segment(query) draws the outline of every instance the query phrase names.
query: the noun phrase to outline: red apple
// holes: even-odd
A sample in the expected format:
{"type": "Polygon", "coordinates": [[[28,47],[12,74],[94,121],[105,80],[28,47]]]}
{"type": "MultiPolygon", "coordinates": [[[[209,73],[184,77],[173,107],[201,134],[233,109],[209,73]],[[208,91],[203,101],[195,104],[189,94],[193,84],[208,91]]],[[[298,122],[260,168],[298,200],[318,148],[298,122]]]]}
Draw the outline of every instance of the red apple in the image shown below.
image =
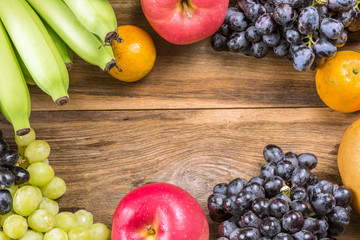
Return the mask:
{"type": "Polygon", "coordinates": [[[193,43],[209,37],[217,31],[224,21],[229,3],[229,0],[141,0],[142,9],[149,22],[158,34],[171,43],[181,45],[193,43]]]}
{"type": "Polygon", "coordinates": [[[126,195],[119,203],[113,216],[112,235],[112,240],[209,240],[209,226],[203,210],[199,204],[188,192],[177,186],[165,183],[153,183],[137,188],[126,195]]]}

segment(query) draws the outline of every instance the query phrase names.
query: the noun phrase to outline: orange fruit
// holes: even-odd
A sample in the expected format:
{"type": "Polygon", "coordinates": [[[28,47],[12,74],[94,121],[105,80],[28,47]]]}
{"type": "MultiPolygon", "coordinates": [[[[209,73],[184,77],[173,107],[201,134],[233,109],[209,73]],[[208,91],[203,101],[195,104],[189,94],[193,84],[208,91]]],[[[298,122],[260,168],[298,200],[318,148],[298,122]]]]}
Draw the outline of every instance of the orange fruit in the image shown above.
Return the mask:
{"type": "Polygon", "coordinates": [[[119,80],[127,82],[133,82],[141,79],[147,75],[152,69],[154,65],[156,58],[156,51],[154,43],[150,35],[140,28],[135,26],[129,25],[118,26],[118,33],[122,40],[120,43],[115,40],[111,43],[115,58],[118,68],[114,67],[109,72],[109,74],[119,80]]]}
{"type": "Polygon", "coordinates": [[[360,53],[352,51],[339,51],[334,58],[325,60],[324,64],[317,69],[316,78],[316,86],[318,94],[324,103],[329,107],[337,111],[348,113],[360,110],[360,53]]]}
{"type": "Polygon", "coordinates": [[[341,141],[338,153],[338,166],[341,177],[344,185],[352,190],[353,195],[353,199],[352,204],[356,211],[360,213],[360,159],[360,120],[357,120],[347,129],[341,141]]]}

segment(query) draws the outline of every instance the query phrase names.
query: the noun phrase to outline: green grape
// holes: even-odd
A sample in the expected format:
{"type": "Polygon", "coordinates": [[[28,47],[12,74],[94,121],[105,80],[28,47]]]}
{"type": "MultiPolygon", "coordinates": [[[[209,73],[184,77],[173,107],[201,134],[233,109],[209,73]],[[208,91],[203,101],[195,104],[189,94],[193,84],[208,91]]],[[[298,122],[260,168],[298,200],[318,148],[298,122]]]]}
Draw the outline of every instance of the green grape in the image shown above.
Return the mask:
{"type": "Polygon", "coordinates": [[[25,218],[19,215],[14,214],[14,215],[9,216],[4,222],[3,226],[3,230],[6,235],[11,238],[17,239],[23,237],[26,232],[28,228],[28,225],[25,218]]]}
{"type": "Polygon", "coordinates": [[[41,162],[48,158],[50,154],[50,147],[48,143],[44,141],[39,140],[35,140],[29,145],[27,147],[25,151],[25,156],[29,161],[31,163],[41,162]]]}
{"type": "Polygon", "coordinates": [[[43,240],[68,240],[68,236],[66,232],[64,230],[57,228],[55,228],[45,234],[43,240]]]}
{"type": "Polygon", "coordinates": [[[31,128],[30,127],[30,132],[23,136],[21,136],[15,135],[15,141],[18,146],[28,146],[34,141],[35,141],[36,136],[35,131],[31,128]]]}
{"type": "Polygon", "coordinates": [[[11,239],[7,236],[6,235],[4,232],[0,231],[0,240],[9,240],[11,239]]]}
{"type": "Polygon", "coordinates": [[[75,226],[77,223],[77,219],[75,215],[73,213],[69,212],[62,212],[58,214],[55,217],[56,222],[55,227],[63,230],[68,233],[72,226],[75,226]]]}
{"type": "Polygon", "coordinates": [[[86,227],[79,225],[78,225],[71,228],[68,234],[69,240],[91,240],[89,231],[86,227]]]}
{"type": "Polygon", "coordinates": [[[96,224],[92,224],[89,228],[90,236],[91,236],[91,240],[106,240],[109,238],[110,234],[110,232],[106,225],[105,225],[101,223],[94,223],[96,224]]]}
{"type": "Polygon", "coordinates": [[[54,228],[56,221],[54,216],[52,215],[47,211],[43,209],[37,209],[39,210],[35,210],[28,218],[28,226],[34,230],[41,232],[47,232],[54,228]]]}
{"type": "Polygon", "coordinates": [[[60,198],[65,192],[66,190],[66,184],[64,180],[58,177],[54,177],[51,181],[51,182],[41,188],[41,189],[43,196],[53,200],[60,198]]]}
{"type": "Polygon", "coordinates": [[[25,155],[25,151],[26,147],[19,146],[18,145],[17,150],[20,156],[24,157],[25,155]]]}
{"type": "Polygon", "coordinates": [[[0,222],[2,227],[4,223],[7,217],[8,218],[10,216],[15,214],[15,213],[12,209],[9,213],[2,215],[1,214],[0,222]]]}
{"type": "Polygon", "coordinates": [[[27,169],[30,175],[30,178],[29,183],[35,186],[44,186],[50,182],[54,177],[55,174],[53,168],[48,164],[40,162],[36,162],[38,163],[31,164],[27,169]]]}
{"type": "Polygon", "coordinates": [[[43,233],[37,232],[32,230],[28,230],[22,238],[19,239],[22,240],[43,240],[43,233]]]}
{"type": "Polygon", "coordinates": [[[42,199],[42,196],[41,191],[38,187],[32,186],[23,186],[17,190],[14,196],[13,203],[13,208],[16,213],[23,216],[28,216],[34,211],[37,209],[42,199]]]}
{"type": "Polygon", "coordinates": [[[85,210],[77,210],[79,211],[75,212],[75,215],[77,219],[77,224],[80,225],[84,226],[88,228],[89,227],[93,224],[93,215],[89,212],[85,210]]]}
{"type": "Polygon", "coordinates": [[[14,185],[9,188],[6,189],[9,190],[10,194],[11,192],[11,194],[13,198],[16,192],[19,188],[19,186],[15,185],[14,185]]]}
{"type": "Polygon", "coordinates": [[[41,202],[40,201],[39,209],[43,209],[48,211],[50,214],[54,216],[58,214],[59,212],[59,207],[58,203],[52,200],[47,198],[43,198],[41,202]]]}

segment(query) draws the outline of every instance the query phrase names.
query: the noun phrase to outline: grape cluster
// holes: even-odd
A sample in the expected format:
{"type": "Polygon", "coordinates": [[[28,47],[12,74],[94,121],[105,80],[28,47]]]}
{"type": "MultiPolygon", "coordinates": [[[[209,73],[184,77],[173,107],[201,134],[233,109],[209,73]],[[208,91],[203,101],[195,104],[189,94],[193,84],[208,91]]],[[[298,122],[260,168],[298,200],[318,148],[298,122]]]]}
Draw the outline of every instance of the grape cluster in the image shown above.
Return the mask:
{"type": "Polygon", "coordinates": [[[237,5],[228,9],[225,20],[221,27],[211,38],[211,45],[214,50],[221,51],[241,52],[248,56],[253,56],[257,58],[262,58],[272,49],[275,55],[287,58],[293,61],[294,68],[299,71],[303,71],[310,68],[314,69],[322,64],[324,59],[333,57],[336,53],[338,48],[344,46],[348,38],[348,31],[356,31],[360,30],[360,12],[358,11],[357,0],[237,0],[237,5]]]}
{"type": "Polygon", "coordinates": [[[318,161],[315,155],[308,153],[296,154],[292,152],[284,153],[280,148],[274,145],[269,145],[264,148],[264,157],[267,163],[262,166],[260,175],[248,180],[237,178],[228,183],[221,183],[216,185],[208,199],[208,208],[210,217],[213,221],[221,223],[218,229],[219,236],[218,240],[321,240],[329,240],[343,233],[345,226],[349,224],[351,208],[352,194],[347,187],[334,184],[326,180],[320,180],[310,171],[317,166],[318,161]]]}
{"type": "Polygon", "coordinates": [[[18,146],[17,150],[9,150],[9,146],[6,141],[2,139],[2,134],[0,130],[0,182],[1,186],[0,193],[0,224],[2,228],[0,232],[0,240],[7,240],[13,239],[34,240],[108,240],[110,232],[106,225],[99,223],[93,223],[93,215],[89,212],[85,210],[79,210],[75,213],[67,212],[60,212],[58,203],[55,200],[61,197],[66,192],[66,184],[63,179],[56,177],[53,169],[49,163],[50,147],[47,142],[39,140],[35,140],[36,134],[32,128],[29,133],[23,136],[15,136],[15,140],[18,146]],[[12,180],[8,179],[10,174],[4,170],[10,171],[13,175],[12,180]],[[23,170],[13,170],[15,167],[23,170]]]}

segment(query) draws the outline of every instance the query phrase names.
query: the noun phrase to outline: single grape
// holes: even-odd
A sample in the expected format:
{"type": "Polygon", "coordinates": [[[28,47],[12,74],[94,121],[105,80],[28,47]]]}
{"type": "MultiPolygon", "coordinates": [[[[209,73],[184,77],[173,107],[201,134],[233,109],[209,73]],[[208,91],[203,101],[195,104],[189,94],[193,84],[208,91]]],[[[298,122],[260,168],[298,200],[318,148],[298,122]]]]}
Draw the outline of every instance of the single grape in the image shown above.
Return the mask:
{"type": "Polygon", "coordinates": [[[257,57],[255,58],[260,58],[265,57],[269,50],[269,49],[268,45],[263,42],[264,41],[260,41],[255,43],[253,42],[251,45],[250,51],[251,51],[252,56],[257,57]]]}
{"type": "Polygon", "coordinates": [[[253,200],[255,200],[256,196],[252,192],[246,191],[241,191],[237,196],[235,202],[238,206],[240,210],[240,211],[244,211],[248,209],[249,209],[252,204],[253,200]]]}
{"type": "Polygon", "coordinates": [[[266,197],[270,198],[274,197],[278,194],[279,194],[281,189],[284,185],[284,181],[281,177],[275,176],[266,180],[265,185],[264,183],[265,195],[266,197]]]}
{"type": "Polygon", "coordinates": [[[240,231],[237,239],[242,240],[255,240],[260,238],[261,236],[261,234],[259,230],[260,229],[249,227],[245,228],[242,228],[240,231]]]}
{"type": "Polygon", "coordinates": [[[41,232],[47,232],[54,228],[56,221],[54,216],[52,215],[47,211],[43,209],[37,209],[39,210],[35,210],[28,218],[28,223],[29,227],[36,231],[41,232]]]}
{"type": "Polygon", "coordinates": [[[248,191],[253,193],[257,199],[258,196],[259,197],[265,197],[265,191],[264,189],[260,184],[256,183],[248,183],[243,189],[243,191],[248,191]]]}
{"type": "Polygon", "coordinates": [[[266,9],[265,8],[262,4],[257,4],[259,3],[251,2],[253,3],[248,3],[244,11],[246,17],[252,22],[256,22],[259,17],[266,13],[266,9]]]}
{"type": "Polygon", "coordinates": [[[336,201],[332,194],[328,193],[320,193],[320,194],[316,196],[312,203],[313,208],[317,215],[318,216],[323,216],[329,213],[334,209],[336,202],[336,201]]]}
{"type": "Polygon", "coordinates": [[[3,215],[9,213],[11,211],[13,202],[12,196],[9,190],[5,189],[0,189],[0,215],[3,215]]]}
{"type": "Polygon", "coordinates": [[[266,35],[272,33],[276,27],[276,23],[272,17],[271,14],[267,13],[265,13],[259,18],[258,19],[255,24],[255,27],[258,33],[262,35],[266,35]]]}
{"type": "Polygon", "coordinates": [[[346,43],[348,39],[348,34],[347,30],[345,30],[341,33],[340,37],[334,40],[333,41],[335,45],[335,46],[339,48],[344,46],[346,43]]]}
{"type": "Polygon", "coordinates": [[[303,166],[307,166],[310,170],[315,168],[317,165],[318,161],[315,155],[310,153],[303,153],[297,156],[297,157],[299,164],[299,165],[303,166]]]}
{"type": "Polygon", "coordinates": [[[265,218],[269,216],[270,216],[269,208],[270,202],[267,198],[261,197],[260,198],[256,198],[252,203],[251,209],[257,216],[261,218],[265,218]]]}
{"type": "Polygon", "coordinates": [[[306,230],[302,230],[298,232],[293,234],[292,236],[294,240],[317,240],[317,238],[310,232],[306,230]]]}
{"type": "Polygon", "coordinates": [[[64,180],[58,177],[54,177],[47,185],[41,187],[41,191],[43,196],[50,199],[54,200],[59,198],[65,193],[66,189],[66,184],[64,180]]]}
{"type": "Polygon", "coordinates": [[[259,228],[261,233],[266,237],[271,237],[271,238],[281,232],[281,225],[280,221],[276,218],[272,217],[268,217],[264,219],[259,228]]]}
{"type": "Polygon", "coordinates": [[[270,216],[275,217],[279,219],[288,211],[289,211],[289,205],[282,199],[277,198],[273,198],[270,202],[269,208],[270,216]]]}
{"type": "Polygon", "coordinates": [[[313,4],[314,0],[290,0],[290,2],[293,6],[294,8],[299,9],[300,9],[311,6],[313,4]]]}
{"type": "Polygon", "coordinates": [[[330,221],[332,225],[339,227],[343,227],[349,224],[350,219],[350,215],[346,210],[345,208],[339,206],[335,206],[333,210],[329,213],[328,212],[327,216],[330,221]]]}
{"type": "Polygon", "coordinates": [[[309,201],[309,198],[306,190],[304,189],[305,190],[298,189],[298,190],[291,192],[291,199],[295,200],[308,201],[309,201]]]}
{"type": "Polygon", "coordinates": [[[283,216],[281,220],[282,222],[282,227],[286,232],[293,233],[300,231],[303,228],[304,224],[304,220],[303,216],[300,212],[293,210],[291,210],[286,213],[283,216]]]}
{"type": "Polygon", "coordinates": [[[273,47],[277,45],[279,43],[280,39],[280,34],[277,30],[269,34],[265,35],[262,36],[263,40],[269,47],[273,47]]]}
{"type": "MultiPolygon", "coordinates": [[[[360,30],[360,16],[359,12],[357,12],[355,17],[350,25],[348,26],[348,30],[352,32],[355,32],[360,30]]],[[[1,139],[0,141],[1,143],[1,139]]]]}
{"type": "Polygon", "coordinates": [[[90,234],[89,229],[83,226],[79,225],[71,228],[68,234],[69,240],[90,240],[91,238],[90,234]]]}
{"type": "Polygon", "coordinates": [[[88,228],[90,233],[91,240],[108,240],[108,239],[110,235],[110,231],[107,227],[107,226],[101,223],[97,223],[93,224],[88,228]]]}
{"type": "Polygon", "coordinates": [[[292,236],[286,233],[280,232],[282,233],[277,234],[272,240],[293,240],[292,236]]]}
{"type": "Polygon", "coordinates": [[[227,44],[229,50],[233,52],[239,52],[244,50],[249,45],[249,41],[247,40],[245,36],[245,32],[233,32],[228,39],[227,44]]]}
{"type": "Polygon", "coordinates": [[[55,217],[56,223],[54,227],[59,228],[65,231],[65,232],[69,232],[72,226],[75,226],[77,223],[77,218],[74,213],[68,212],[59,212],[55,217]]]}
{"type": "Polygon", "coordinates": [[[277,46],[274,47],[273,50],[275,54],[276,55],[280,57],[284,57],[288,55],[289,54],[289,50],[290,44],[284,39],[280,39],[280,40],[277,46]]]}
{"type": "Polygon", "coordinates": [[[262,221],[255,213],[249,210],[244,214],[241,217],[238,223],[238,224],[241,228],[250,227],[259,228],[260,225],[262,221]]]}
{"type": "Polygon", "coordinates": [[[4,226],[4,223],[6,219],[10,216],[15,214],[15,213],[12,209],[9,213],[2,215],[1,214],[0,222],[1,226],[4,226]]]}
{"type": "Polygon", "coordinates": [[[331,17],[331,13],[326,4],[317,4],[315,7],[317,10],[319,14],[320,20],[321,23],[322,19],[331,17]]]}
{"type": "Polygon", "coordinates": [[[294,172],[294,167],[291,162],[285,160],[281,160],[283,161],[278,162],[276,170],[276,175],[286,180],[290,179],[292,175],[293,170],[294,172]]]}
{"type": "Polygon", "coordinates": [[[228,184],[227,194],[230,195],[236,195],[242,191],[243,187],[247,184],[247,180],[241,178],[237,178],[233,180],[228,184]]]}
{"type": "Polygon", "coordinates": [[[309,203],[305,201],[297,200],[295,200],[289,203],[290,209],[300,212],[303,216],[305,218],[306,218],[314,211],[310,203],[309,203]]]}
{"type": "Polygon", "coordinates": [[[43,233],[38,232],[33,230],[27,230],[23,237],[19,240],[43,240],[43,233]]]}
{"type": "Polygon", "coordinates": [[[245,32],[245,36],[248,41],[253,42],[259,42],[261,39],[261,34],[258,33],[255,27],[256,26],[250,26],[250,28],[249,26],[245,32]]]}
{"type": "Polygon", "coordinates": [[[230,36],[233,31],[230,27],[230,25],[228,24],[224,24],[226,23],[222,24],[219,30],[220,34],[221,34],[226,37],[230,36]]]}
{"type": "Polygon", "coordinates": [[[275,9],[273,13],[273,17],[276,22],[280,25],[289,25],[294,22],[297,18],[297,16],[298,16],[296,11],[290,4],[284,3],[280,3],[275,9]]]}
{"type": "Polygon", "coordinates": [[[253,182],[257,183],[261,186],[263,186],[265,182],[263,178],[259,177],[254,177],[250,179],[249,182],[249,183],[253,183],[253,182]]]}
{"type": "Polygon", "coordinates": [[[338,20],[345,26],[343,27],[349,27],[354,20],[357,14],[357,10],[354,8],[349,9],[351,10],[343,11],[339,12],[336,18],[338,20]]]}
{"type": "Polygon", "coordinates": [[[299,166],[293,171],[291,179],[292,184],[294,184],[298,186],[304,186],[310,181],[311,177],[311,173],[308,167],[306,166],[299,166]]]}
{"type": "Polygon", "coordinates": [[[237,239],[239,234],[240,234],[241,229],[240,228],[236,228],[233,232],[230,233],[229,238],[223,237],[224,238],[227,240],[230,239],[237,239]]]}
{"type": "Polygon", "coordinates": [[[38,208],[41,209],[43,209],[49,212],[51,215],[56,216],[59,212],[59,206],[57,202],[47,198],[43,198],[40,203],[38,208]]]}
{"type": "Polygon", "coordinates": [[[216,51],[224,51],[228,49],[227,46],[227,37],[222,35],[221,33],[215,33],[211,38],[210,42],[211,44],[212,49],[216,51]]]}
{"type": "Polygon", "coordinates": [[[323,217],[317,217],[316,220],[318,221],[319,225],[319,229],[318,233],[323,234],[321,233],[326,233],[329,227],[329,225],[327,219],[326,219],[323,217]]]}
{"type": "Polygon", "coordinates": [[[291,201],[291,200],[286,194],[280,193],[273,198],[274,199],[281,199],[287,203],[288,205],[291,201]]]}
{"type": "Polygon", "coordinates": [[[213,189],[213,193],[217,193],[221,194],[226,195],[227,193],[228,184],[226,183],[220,183],[216,185],[215,185],[213,189]]]}
{"type": "Polygon", "coordinates": [[[15,194],[14,196],[13,203],[13,207],[15,212],[20,215],[25,216],[29,216],[33,211],[37,209],[42,199],[42,195],[40,190],[38,187],[30,186],[24,186],[20,188],[19,188],[15,194]]]}
{"type": "Polygon", "coordinates": [[[284,160],[291,162],[294,167],[294,168],[298,167],[298,163],[297,154],[293,152],[287,152],[285,155],[284,160]]]}
{"type": "Polygon", "coordinates": [[[345,11],[349,10],[354,7],[355,7],[356,3],[356,0],[328,0],[328,8],[333,11],[336,12],[345,11]]]}
{"type": "Polygon", "coordinates": [[[333,193],[333,195],[336,201],[336,205],[338,206],[345,207],[349,206],[352,200],[352,193],[350,189],[344,186],[339,186],[333,193]]]}
{"type": "Polygon", "coordinates": [[[15,178],[11,171],[6,168],[2,167],[0,167],[0,187],[3,188],[10,188],[15,182],[15,178]]]}
{"type": "Polygon", "coordinates": [[[24,147],[29,146],[34,140],[35,142],[36,135],[34,129],[30,128],[30,132],[25,135],[21,136],[15,135],[15,141],[18,146],[20,146],[24,147]]]}
{"type": "Polygon", "coordinates": [[[42,187],[40,186],[44,186],[51,182],[51,181],[54,177],[55,174],[53,168],[48,164],[40,162],[36,162],[38,163],[31,164],[27,169],[30,175],[29,183],[32,185],[42,187]]]}
{"type": "Polygon", "coordinates": [[[238,8],[236,7],[229,7],[227,10],[226,16],[224,22],[225,24],[229,24],[229,19],[232,14],[236,12],[240,12],[238,8]]]}
{"type": "Polygon", "coordinates": [[[221,222],[230,218],[231,216],[231,214],[227,213],[224,212],[224,202],[227,196],[217,193],[209,196],[208,199],[207,206],[209,211],[209,215],[212,220],[216,222],[221,222]]]}
{"type": "Polygon", "coordinates": [[[26,148],[25,153],[26,158],[28,159],[30,163],[42,162],[43,161],[49,157],[50,153],[50,147],[48,143],[44,141],[39,140],[35,140],[26,148]]]}
{"type": "Polygon", "coordinates": [[[321,58],[329,58],[334,57],[337,51],[337,48],[333,43],[329,41],[325,38],[319,38],[315,43],[313,46],[313,49],[316,55],[321,58]]]}
{"type": "Polygon", "coordinates": [[[8,217],[7,217],[3,224],[3,230],[5,234],[9,237],[14,239],[18,239],[24,236],[28,228],[28,226],[27,222],[25,218],[19,215],[14,214],[8,217]]]}
{"type": "Polygon", "coordinates": [[[317,10],[313,7],[305,7],[301,12],[298,18],[298,29],[300,33],[306,35],[311,34],[316,30],[319,25],[319,14],[317,10]]]}
{"type": "Polygon", "coordinates": [[[314,196],[318,196],[321,193],[328,193],[332,194],[333,192],[333,184],[330,182],[326,180],[322,180],[320,181],[314,185],[314,190],[313,188],[314,194],[314,196]]]}
{"type": "Polygon", "coordinates": [[[43,240],[68,240],[68,236],[66,232],[61,229],[57,228],[55,228],[50,231],[46,233],[45,234],[43,240]]]}
{"type": "Polygon", "coordinates": [[[306,230],[314,234],[317,234],[320,230],[320,225],[318,221],[317,220],[317,219],[310,217],[309,217],[305,219],[304,225],[302,229],[302,230],[306,230]]]}
{"type": "Polygon", "coordinates": [[[15,165],[18,162],[19,158],[19,153],[14,149],[11,149],[4,151],[1,153],[0,154],[0,166],[6,167],[10,167],[15,165]]]}
{"type": "Polygon", "coordinates": [[[284,159],[284,154],[282,150],[282,149],[275,145],[271,144],[268,144],[263,150],[263,155],[266,162],[274,162],[276,163],[284,159]]]}
{"type": "Polygon", "coordinates": [[[285,39],[291,44],[298,44],[302,43],[303,39],[302,33],[301,35],[300,32],[295,29],[291,29],[287,31],[286,31],[285,35],[285,39]]]}
{"type": "Polygon", "coordinates": [[[330,39],[336,39],[340,37],[344,29],[344,25],[338,20],[331,18],[324,18],[320,25],[320,32],[325,36],[330,39]]]}
{"type": "Polygon", "coordinates": [[[11,167],[9,169],[13,175],[15,179],[15,184],[17,185],[21,185],[29,181],[30,177],[30,176],[29,172],[25,169],[21,167],[15,166],[11,167]]]}
{"type": "Polygon", "coordinates": [[[231,14],[229,18],[229,24],[231,29],[235,31],[244,31],[248,27],[248,23],[244,14],[245,13],[239,12],[235,12],[231,14]]]}
{"type": "Polygon", "coordinates": [[[223,222],[219,225],[218,232],[219,236],[224,237],[229,237],[232,232],[237,228],[237,225],[233,222],[227,220],[223,222]]]}

